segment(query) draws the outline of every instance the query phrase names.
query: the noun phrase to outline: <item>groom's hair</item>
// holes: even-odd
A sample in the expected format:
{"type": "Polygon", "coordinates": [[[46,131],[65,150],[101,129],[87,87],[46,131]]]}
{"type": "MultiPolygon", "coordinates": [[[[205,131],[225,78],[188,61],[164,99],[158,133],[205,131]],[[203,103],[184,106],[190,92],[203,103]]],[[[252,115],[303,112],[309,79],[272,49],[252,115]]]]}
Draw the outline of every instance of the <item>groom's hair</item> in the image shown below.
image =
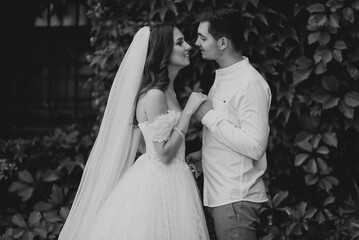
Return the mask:
{"type": "Polygon", "coordinates": [[[208,32],[217,40],[221,38],[221,37],[225,37],[231,40],[233,44],[233,46],[236,51],[240,51],[243,38],[243,28],[242,19],[238,10],[234,8],[211,8],[205,10],[200,14],[196,20],[197,23],[204,22],[209,22],[208,32]]]}

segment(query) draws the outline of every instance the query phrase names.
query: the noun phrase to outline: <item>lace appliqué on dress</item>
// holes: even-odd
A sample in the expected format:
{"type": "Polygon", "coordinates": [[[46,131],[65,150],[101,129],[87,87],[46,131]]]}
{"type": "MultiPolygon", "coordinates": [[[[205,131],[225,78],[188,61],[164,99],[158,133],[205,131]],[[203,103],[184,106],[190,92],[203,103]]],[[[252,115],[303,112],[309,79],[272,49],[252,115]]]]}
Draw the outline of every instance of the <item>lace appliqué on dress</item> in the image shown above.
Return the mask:
{"type": "Polygon", "coordinates": [[[153,121],[146,124],[148,128],[150,137],[152,141],[159,142],[167,141],[173,129],[179,118],[180,114],[180,112],[176,112],[173,110],[168,110],[168,113],[157,116],[153,121]]]}

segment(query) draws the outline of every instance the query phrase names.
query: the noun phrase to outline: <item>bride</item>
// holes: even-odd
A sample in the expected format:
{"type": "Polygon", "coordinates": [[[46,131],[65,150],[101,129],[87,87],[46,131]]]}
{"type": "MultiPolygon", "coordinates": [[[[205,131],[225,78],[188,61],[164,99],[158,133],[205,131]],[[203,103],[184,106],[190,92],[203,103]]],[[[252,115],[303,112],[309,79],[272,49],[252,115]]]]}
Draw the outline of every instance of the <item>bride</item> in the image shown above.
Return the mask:
{"type": "Polygon", "coordinates": [[[185,162],[185,136],[192,115],[207,97],[201,93],[192,93],[185,107],[182,111],[175,95],[173,84],[178,72],[190,63],[189,58],[190,47],[179,29],[172,25],[163,23],[150,27],[143,27],[136,34],[120,66],[113,83],[99,133],[86,165],[77,194],[68,217],[59,237],[60,240],[200,240],[208,240],[209,236],[197,187],[191,172],[185,162]],[[144,140],[146,151],[134,162],[135,156],[139,143],[141,132],[144,140]]]}

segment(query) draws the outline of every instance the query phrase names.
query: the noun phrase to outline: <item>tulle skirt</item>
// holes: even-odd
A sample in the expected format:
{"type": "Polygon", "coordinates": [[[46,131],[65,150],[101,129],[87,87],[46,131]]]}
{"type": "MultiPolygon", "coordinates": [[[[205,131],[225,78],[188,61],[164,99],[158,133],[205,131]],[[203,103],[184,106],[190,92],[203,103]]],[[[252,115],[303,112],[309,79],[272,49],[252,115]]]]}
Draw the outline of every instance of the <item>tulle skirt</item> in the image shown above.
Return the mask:
{"type": "Polygon", "coordinates": [[[204,215],[202,205],[196,183],[186,163],[182,161],[172,163],[167,165],[160,162],[155,162],[144,155],[142,155],[128,171],[119,182],[99,212],[97,217],[89,233],[89,240],[208,240],[209,238],[204,215]]]}

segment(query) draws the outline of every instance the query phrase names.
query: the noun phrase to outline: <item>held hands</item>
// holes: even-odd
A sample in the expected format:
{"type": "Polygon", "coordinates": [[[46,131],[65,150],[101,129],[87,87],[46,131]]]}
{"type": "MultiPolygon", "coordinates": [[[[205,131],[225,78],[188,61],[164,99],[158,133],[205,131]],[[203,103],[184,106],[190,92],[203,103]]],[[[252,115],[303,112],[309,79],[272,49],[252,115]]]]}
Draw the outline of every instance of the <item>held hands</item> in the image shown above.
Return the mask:
{"type": "Polygon", "coordinates": [[[196,151],[198,152],[193,152],[187,155],[186,158],[186,163],[187,163],[195,178],[197,178],[201,175],[203,171],[202,166],[202,161],[201,163],[202,157],[202,151],[196,151]]]}
{"type": "Polygon", "coordinates": [[[205,102],[201,104],[197,111],[196,111],[194,115],[195,117],[198,121],[202,121],[202,119],[207,112],[213,109],[213,108],[212,104],[208,101],[205,101],[205,102]]]}
{"type": "Polygon", "coordinates": [[[183,111],[184,112],[188,114],[189,116],[193,115],[202,103],[207,100],[207,96],[202,93],[198,92],[192,92],[183,111]]]}
{"type": "Polygon", "coordinates": [[[202,151],[195,151],[197,152],[193,152],[187,155],[185,159],[186,163],[190,163],[191,162],[193,163],[197,163],[201,161],[202,157],[202,151]]]}

